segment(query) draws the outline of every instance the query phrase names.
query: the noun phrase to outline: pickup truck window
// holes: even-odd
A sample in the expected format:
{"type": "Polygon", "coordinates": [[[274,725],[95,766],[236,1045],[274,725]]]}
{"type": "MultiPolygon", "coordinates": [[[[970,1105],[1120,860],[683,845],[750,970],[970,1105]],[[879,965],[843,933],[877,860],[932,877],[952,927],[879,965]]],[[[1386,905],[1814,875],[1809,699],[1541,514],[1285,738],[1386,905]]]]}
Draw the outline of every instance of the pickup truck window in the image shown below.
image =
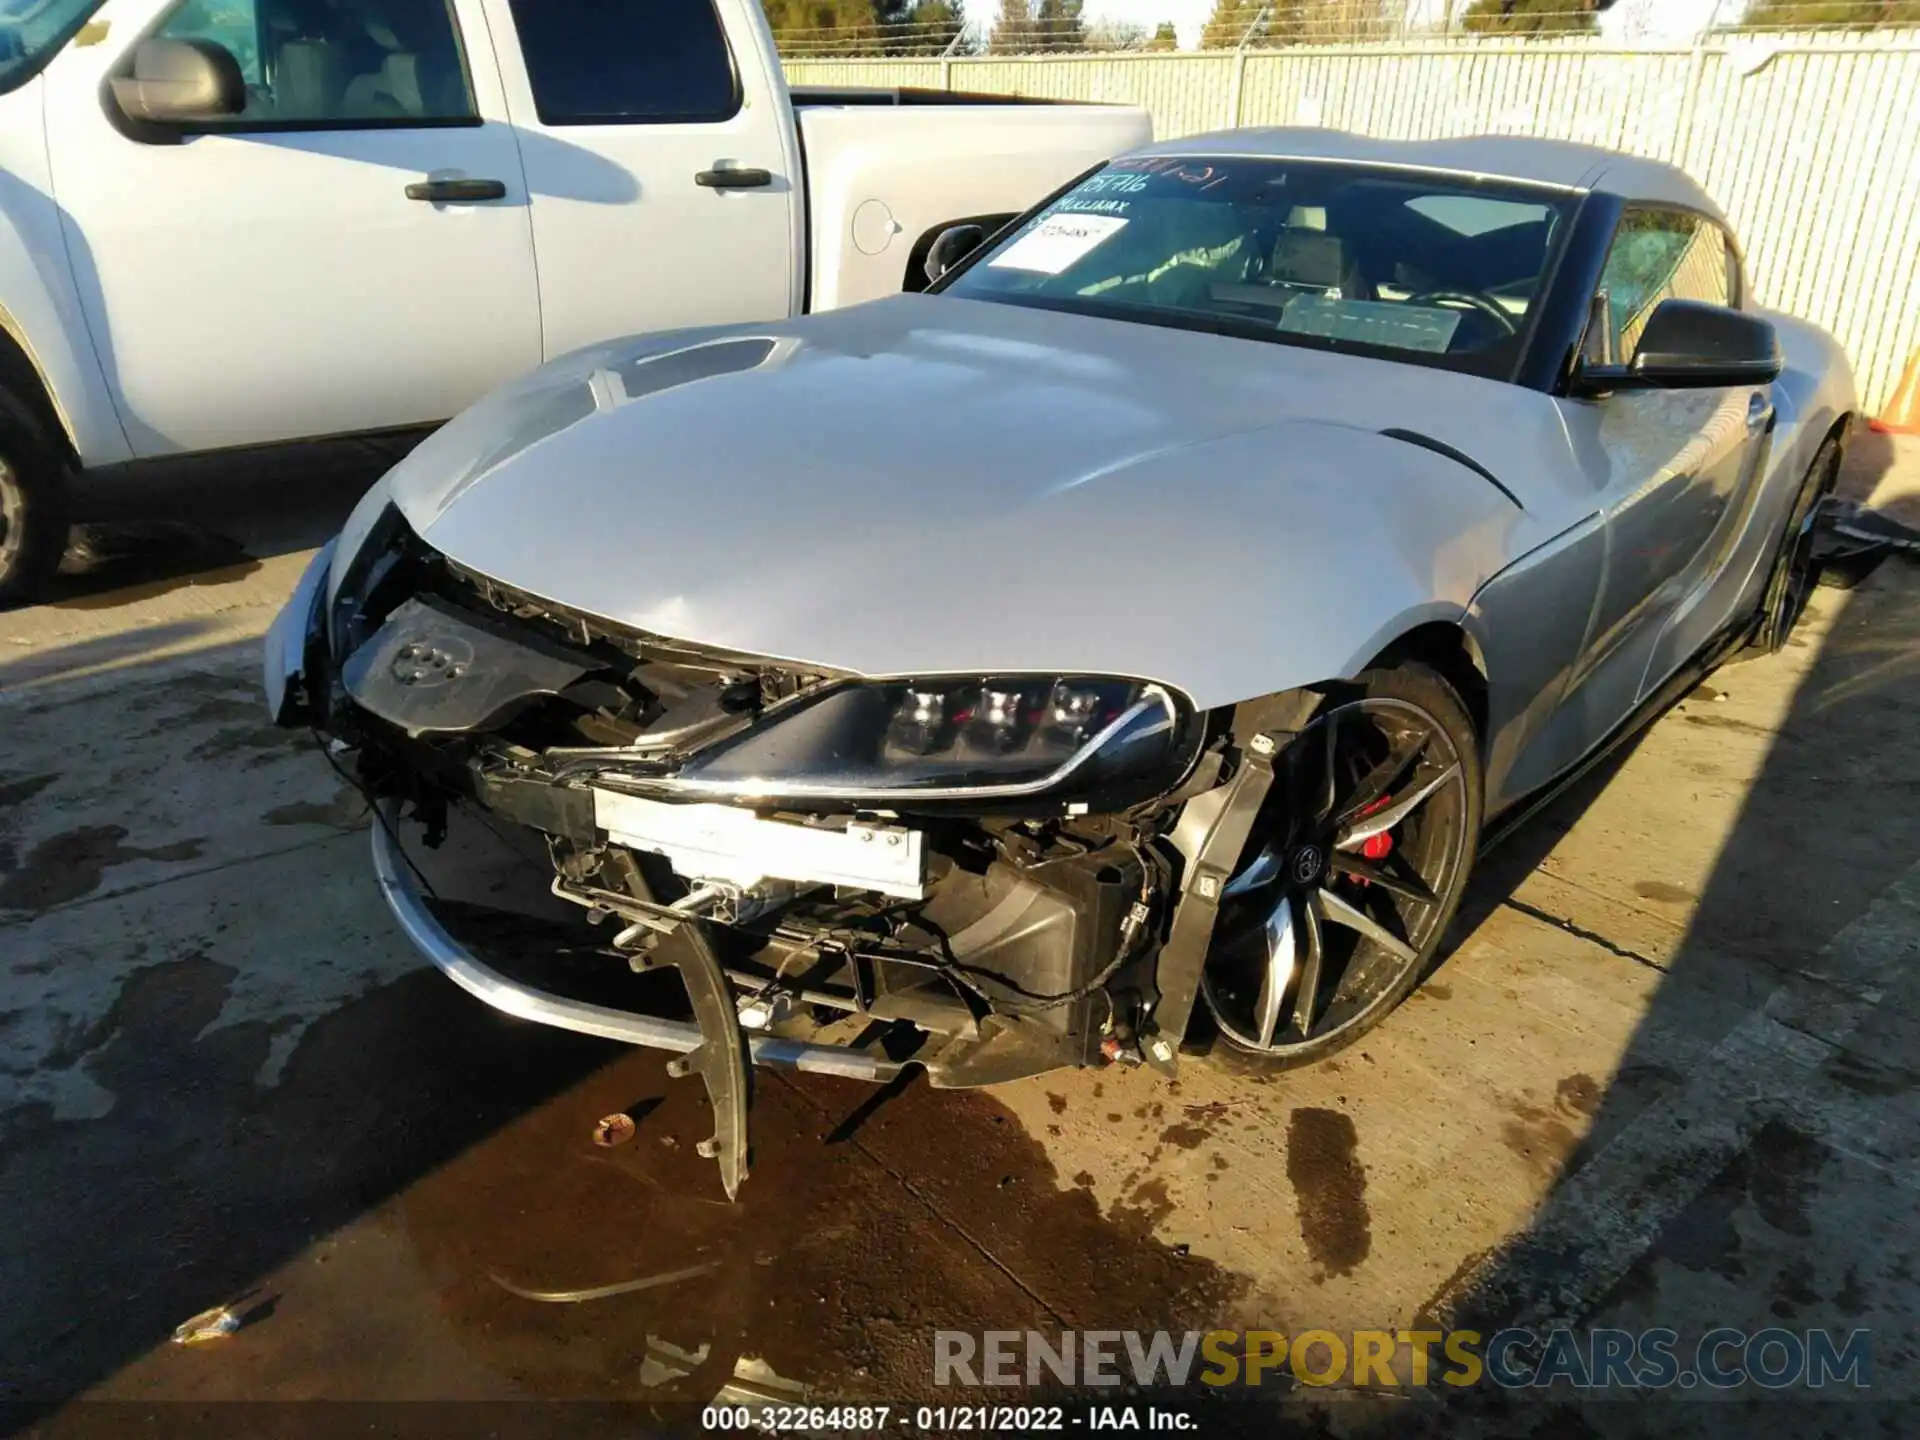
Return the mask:
{"type": "Polygon", "coordinates": [[[722,25],[710,0],[510,0],[540,121],[547,125],[715,122],[731,118],[740,108],[739,84],[722,25]]]}
{"type": "Polygon", "coordinates": [[[11,90],[31,79],[72,37],[99,6],[103,0],[0,0],[0,94],[11,90]]]}
{"type": "Polygon", "coordinates": [[[476,123],[477,118],[455,21],[445,0],[356,0],[336,6],[293,7],[273,0],[183,0],[156,33],[163,38],[212,41],[232,53],[247,82],[247,106],[239,116],[194,128],[214,130],[314,129],[345,126],[476,123]]]}

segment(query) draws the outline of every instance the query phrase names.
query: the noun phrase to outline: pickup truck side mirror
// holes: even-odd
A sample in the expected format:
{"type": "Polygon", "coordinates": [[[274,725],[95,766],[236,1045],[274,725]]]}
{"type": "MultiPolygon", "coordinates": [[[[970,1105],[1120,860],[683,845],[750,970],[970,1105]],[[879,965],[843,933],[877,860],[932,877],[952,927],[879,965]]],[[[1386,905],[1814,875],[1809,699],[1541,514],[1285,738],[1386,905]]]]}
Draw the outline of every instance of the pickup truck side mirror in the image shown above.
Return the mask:
{"type": "Polygon", "coordinates": [[[1582,363],[1573,375],[1571,394],[1590,397],[1618,390],[1659,388],[1674,389],[1730,387],[1767,384],[1777,379],[1783,367],[1783,357],[1774,325],[1757,315],[1719,305],[1675,298],[1661,302],[1649,319],[1632,360],[1625,365],[1582,363]]]}
{"type": "Polygon", "coordinates": [[[239,114],[246,107],[247,95],[244,77],[235,57],[221,45],[207,40],[147,39],[134,48],[129,73],[113,76],[109,82],[114,103],[129,120],[146,124],[181,125],[239,114]]]}
{"type": "Polygon", "coordinates": [[[936,237],[928,251],[924,263],[924,273],[929,283],[937,281],[980,245],[986,238],[985,228],[976,224],[961,224],[947,228],[936,237]]]}

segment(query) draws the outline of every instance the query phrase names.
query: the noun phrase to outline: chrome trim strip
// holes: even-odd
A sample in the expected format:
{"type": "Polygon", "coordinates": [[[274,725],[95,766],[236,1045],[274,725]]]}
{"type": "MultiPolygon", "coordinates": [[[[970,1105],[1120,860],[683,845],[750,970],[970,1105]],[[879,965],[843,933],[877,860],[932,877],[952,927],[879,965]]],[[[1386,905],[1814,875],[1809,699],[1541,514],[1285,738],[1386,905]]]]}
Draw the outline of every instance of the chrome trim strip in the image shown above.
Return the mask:
{"type": "Polygon", "coordinates": [[[1041,795],[1062,784],[1129,725],[1158,706],[1169,728],[1176,723],[1178,712],[1170,693],[1158,686],[1148,686],[1139,700],[1054,771],[1036,780],[1000,785],[944,787],[857,787],[844,782],[792,780],[759,777],[738,781],[701,780],[697,777],[621,775],[618,771],[596,772],[596,780],[623,779],[636,792],[746,799],[793,798],[797,799],[834,798],[902,801],[925,800],[1015,798],[1041,795]]]}
{"type": "MultiPolygon", "coordinates": [[[[699,1026],[590,1004],[554,995],[506,978],[471,955],[446,931],[428,909],[389,830],[389,824],[375,823],[370,832],[375,875],[384,897],[410,941],[450,979],[484,1003],[517,1018],[621,1042],[682,1053],[691,1052],[704,1041],[699,1026]]],[[[756,1064],[779,1066],[873,1082],[891,1081],[904,1065],[841,1046],[821,1045],[774,1036],[752,1035],[747,1038],[751,1057],[756,1064]]]]}

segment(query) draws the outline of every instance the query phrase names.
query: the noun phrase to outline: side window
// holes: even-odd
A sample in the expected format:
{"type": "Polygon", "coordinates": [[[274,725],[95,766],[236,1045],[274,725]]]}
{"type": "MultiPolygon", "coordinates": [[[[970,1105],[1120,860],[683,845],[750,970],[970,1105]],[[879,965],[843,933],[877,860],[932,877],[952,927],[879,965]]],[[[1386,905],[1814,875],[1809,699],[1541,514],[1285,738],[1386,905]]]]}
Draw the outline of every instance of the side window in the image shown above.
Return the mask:
{"type": "Polygon", "coordinates": [[[741,108],[738,82],[722,26],[710,0],[509,0],[540,120],[547,125],[709,122],[731,118],[741,108]]]}
{"type": "Polygon", "coordinates": [[[478,122],[456,26],[447,0],[184,0],[155,34],[162,38],[208,40],[225,47],[239,63],[247,84],[248,102],[241,116],[207,125],[206,129],[323,128],[329,125],[472,123],[478,122]]]}
{"type": "Polygon", "coordinates": [[[1608,298],[1614,357],[1629,360],[1654,309],[1665,299],[1678,298],[1726,305],[1732,303],[1732,256],[1723,231],[1712,221],[1687,212],[1659,209],[1630,209],[1622,218],[1604,267],[1601,285],[1608,298]]]}

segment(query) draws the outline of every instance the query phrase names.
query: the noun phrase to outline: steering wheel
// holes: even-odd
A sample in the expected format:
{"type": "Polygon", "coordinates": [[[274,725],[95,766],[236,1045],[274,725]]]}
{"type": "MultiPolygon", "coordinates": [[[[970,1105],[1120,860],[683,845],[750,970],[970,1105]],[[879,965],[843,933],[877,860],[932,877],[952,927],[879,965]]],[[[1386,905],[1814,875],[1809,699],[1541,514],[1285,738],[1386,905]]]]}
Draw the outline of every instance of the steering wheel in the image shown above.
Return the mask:
{"type": "Polygon", "coordinates": [[[1481,292],[1458,289],[1438,289],[1411,296],[1405,303],[1411,305],[1430,305],[1450,303],[1466,306],[1486,316],[1495,322],[1506,336],[1516,335],[1518,327],[1512,316],[1491,297],[1481,292]]]}

